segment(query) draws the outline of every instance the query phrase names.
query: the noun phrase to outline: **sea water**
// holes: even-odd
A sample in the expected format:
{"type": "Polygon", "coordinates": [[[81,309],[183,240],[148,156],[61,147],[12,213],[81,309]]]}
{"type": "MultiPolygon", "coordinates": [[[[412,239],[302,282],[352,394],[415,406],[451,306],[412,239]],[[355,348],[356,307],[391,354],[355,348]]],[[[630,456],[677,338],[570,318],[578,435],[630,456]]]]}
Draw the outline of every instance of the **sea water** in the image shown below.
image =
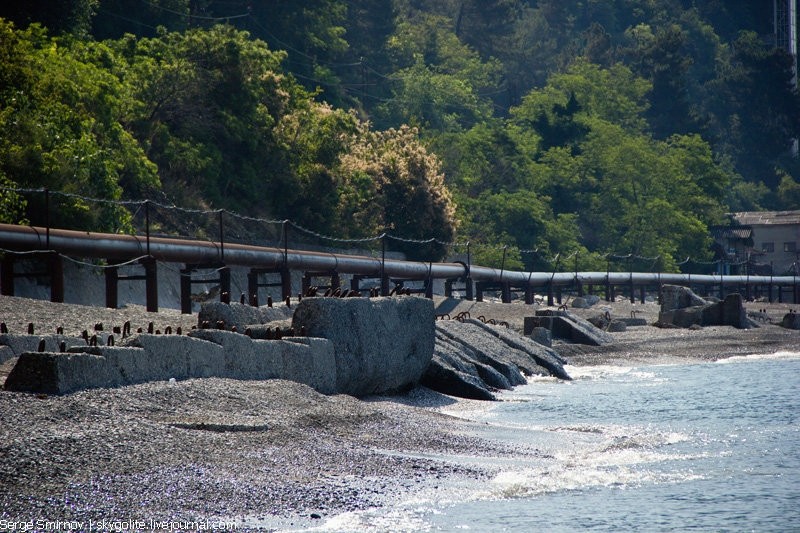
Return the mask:
{"type": "Polygon", "coordinates": [[[483,423],[477,433],[482,437],[532,448],[535,453],[484,458],[465,449],[461,455],[423,455],[429,458],[491,467],[492,475],[485,482],[443,482],[393,500],[381,509],[332,517],[315,529],[328,531],[800,531],[800,351],[762,356],[736,357],[711,363],[690,363],[677,365],[569,367],[574,382],[538,378],[501,396],[502,402],[490,402],[484,410],[450,413],[483,423]]]}

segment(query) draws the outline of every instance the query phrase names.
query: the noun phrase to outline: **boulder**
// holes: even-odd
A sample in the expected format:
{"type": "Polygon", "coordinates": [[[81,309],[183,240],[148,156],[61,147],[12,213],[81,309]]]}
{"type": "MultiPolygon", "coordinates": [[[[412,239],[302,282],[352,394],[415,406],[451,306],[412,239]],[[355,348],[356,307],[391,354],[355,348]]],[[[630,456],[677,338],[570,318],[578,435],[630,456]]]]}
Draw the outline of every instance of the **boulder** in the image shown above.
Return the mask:
{"type": "Polygon", "coordinates": [[[609,312],[603,312],[605,313],[600,313],[590,316],[586,320],[599,329],[603,330],[607,329],[611,321],[611,316],[609,312]]]}
{"type": "Polygon", "coordinates": [[[509,350],[509,346],[493,335],[487,335],[480,321],[467,320],[463,322],[455,321],[437,321],[436,326],[437,331],[436,340],[437,348],[444,344],[452,346],[456,354],[469,362],[488,365],[504,376],[510,385],[496,388],[509,388],[526,383],[523,372],[529,375],[544,374],[543,369],[538,367],[535,361],[512,350],[509,350]]]}
{"type": "Polygon", "coordinates": [[[583,297],[589,305],[589,306],[593,306],[600,302],[600,297],[596,295],[592,294],[588,294],[583,297]]]}
{"type": "MultiPolygon", "coordinates": [[[[686,328],[694,326],[702,327],[724,325],[732,326],[741,329],[757,327],[756,323],[749,319],[743,305],[743,299],[739,293],[728,294],[723,301],[709,302],[702,300],[704,304],[694,305],[696,301],[689,296],[685,296],[678,298],[673,298],[674,301],[667,306],[662,301],[662,309],[659,315],[658,324],[686,328]],[[668,309],[669,306],[674,305],[675,301],[688,302],[694,304],[683,307],[668,309]]],[[[690,293],[690,289],[682,288],[690,293]]],[[[680,291],[671,291],[675,293],[680,291]]]]}
{"type": "Polygon", "coordinates": [[[550,330],[546,328],[542,327],[534,327],[530,334],[530,338],[536,343],[546,347],[552,347],[552,334],[550,330]]]}
{"type": "Polygon", "coordinates": [[[418,382],[432,359],[435,340],[435,319],[433,301],[423,298],[412,297],[408,298],[304,298],[297,306],[291,324],[297,332],[304,326],[308,336],[326,338],[332,343],[335,356],[336,378],[336,390],[340,393],[358,396],[393,392],[409,388],[418,382]]]}
{"type": "Polygon", "coordinates": [[[42,352],[24,352],[6,379],[5,388],[9,390],[62,394],[85,389],[115,387],[150,381],[214,377],[241,379],[284,379],[306,384],[324,394],[336,393],[335,362],[332,345],[325,339],[295,337],[286,340],[260,341],[232,332],[208,329],[192,331],[188,336],[140,334],[127,339],[125,347],[87,346],[73,347],[64,353],[42,352]]]}
{"type": "Polygon", "coordinates": [[[60,394],[86,388],[95,388],[107,382],[105,360],[101,355],[82,353],[24,352],[20,355],[17,363],[7,377],[4,386],[6,390],[52,394],[60,394]]]}
{"type": "Polygon", "coordinates": [[[508,345],[508,347],[521,353],[531,358],[537,365],[545,370],[545,374],[565,380],[571,380],[571,378],[562,366],[567,363],[555,350],[538,344],[527,337],[519,335],[515,332],[503,327],[484,324],[479,322],[479,325],[508,345]]]}
{"type": "Polygon", "coordinates": [[[708,302],[694,293],[691,289],[683,286],[666,284],[662,286],[660,301],[660,310],[662,313],[689,307],[706,305],[708,302]]]}
{"type": "Polygon", "coordinates": [[[574,308],[581,309],[585,309],[590,307],[590,305],[586,299],[582,297],[577,297],[572,300],[571,305],[574,308]]]}
{"type": "Polygon", "coordinates": [[[599,346],[613,342],[613,337],[590,322],[564,310],[537,310],[535,317],[524,317],[524,332],[527,336],[536,327],[544,327],[550,330],[554,338],[558,338],[575,343],[599,346]]]}
{"type": "Polygon", "coordinates": [[[800,330],[800,314],[790,312],[785,314],[780,324],[785,328],[796,330],[800,330]]]}

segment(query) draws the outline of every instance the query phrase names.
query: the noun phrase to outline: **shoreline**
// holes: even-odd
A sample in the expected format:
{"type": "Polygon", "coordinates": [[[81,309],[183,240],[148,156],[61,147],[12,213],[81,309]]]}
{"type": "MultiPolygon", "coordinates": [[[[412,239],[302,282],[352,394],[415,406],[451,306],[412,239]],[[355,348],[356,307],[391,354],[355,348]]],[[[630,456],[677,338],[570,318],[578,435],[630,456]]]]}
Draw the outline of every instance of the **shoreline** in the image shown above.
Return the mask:
{"type": "MultiPolygon", "coordinates": [[[[160,381],[113,389],[99,389],[54,396],[0,391],[0,514],[3,520],[57,520],[238,519],[245,516],[263,528],[313,526],[337,514],[380,507],[386,495],[406,494],[459,479],[484,480],[493,474],[490,469],[426,458],[424,454],[525,455],[537,456],[541,451],[475,438],[475,422],[446,414],[484,408],[483,402],[455,399],[420,387],[403,395],[358,399],[345,395],[324,396],[303,385],[285,381],[241,381],[213,378],[174,382],[160,381]]],[[[799,350],[800,333],[766,323],[762,328],[745,330],[723,327],[684,330],[639,326],[614,334],[615,343],[602,347],[556,344],[556,348],[574,366],[605,364],[657,364],[661,361],[710,361],[729,356],[799,350]]],[[[114,310],[2,296],[0,300],[0,321],[6,322],[13,333],[34,322],[38,332],[52,332],[58,325],[74,335],[100,321],[109,328],[130,319],[134,328],[153,325],[190,328],[198,318],[171,310],[148,314],[140,305],[114,310]]],[[[469,306],[469,313],[517,324],[536,307],[517,303],[461,302],[437,298],[436,306],[469,306]]],[[[630,316],[630,302],[600,303],[593,309],[571,311],[587,316],[610,306],[614,315],[630,316]]],[[[769,317],[778,320],[792,305],[769,304],[769,317]]],[[[656,304],[639,304],[635,312],[649,320],[656,304]]],[[[759,310],[768,304],[754,303],[759,310]]]]}

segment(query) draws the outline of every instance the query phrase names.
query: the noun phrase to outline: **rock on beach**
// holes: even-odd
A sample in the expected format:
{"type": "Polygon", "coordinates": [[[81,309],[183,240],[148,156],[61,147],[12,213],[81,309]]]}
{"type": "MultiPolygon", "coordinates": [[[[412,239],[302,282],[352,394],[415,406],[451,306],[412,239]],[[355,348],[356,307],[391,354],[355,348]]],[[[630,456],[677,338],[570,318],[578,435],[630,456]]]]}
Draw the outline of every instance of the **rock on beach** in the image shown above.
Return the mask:
{"type": "MultiPolygon", "coordinates": [[[[472,422],[441,413],[468,402],[418,386],[400,395],[355,398],[346,394],[322,395],[307,385],[285,380],[242,380],[214,377],[201,379],[155,381],[116,388],[85,390],[58,396],[0,391],[0,518],[14,520],[46,516],[51,519],[218,518],[258,517],[268,530],[291,524],[300,528],[313,513],[324,519],[338,513],[379,507],[388,495],[404,496],[454,480],[489,481],[495,472],[474,462],[467,465],[431,458],[467,449],[476,456],[540,457],[539,452],[520,445],[514,447],[471,437],[472,422]]],[[[707,360],[737,355],[799,349],[800,332],[776,325],[797,305],[758,302],[745,304],[765,317],[760,328],[739,329],[728,326],[709,326],[696,331],[653,327],[659,313],[659,304],[602,303],[613,318],[636,316],[649,324],[611,333],[614,342],[601,346],[577,345],[553,338],[553,350],[572,365],[615,363],[631,364],[707,360]]],[[[107,331],[128,321],[146,329],[149,322],[162,331],[167,325],[189,331],[198,318],[167,309],[152,314],[137,306],[114,310],[0,296],[0,321],[6,322],[12,334],[26,331],[28,322],[35,322],[37,332],[48,335],[62,325],[65,335],[77,337],[93,324],[104,321],[107,331]]],[[[522,332],[523,321],[535,306],[434,298],[436,314],[467,312],[509,323],[511,331],[522,332]]],[[[572,309],[586,319],[598,309],[572,309]]],[[[7,374],[16,354],[0,366],[7,374]]]]}

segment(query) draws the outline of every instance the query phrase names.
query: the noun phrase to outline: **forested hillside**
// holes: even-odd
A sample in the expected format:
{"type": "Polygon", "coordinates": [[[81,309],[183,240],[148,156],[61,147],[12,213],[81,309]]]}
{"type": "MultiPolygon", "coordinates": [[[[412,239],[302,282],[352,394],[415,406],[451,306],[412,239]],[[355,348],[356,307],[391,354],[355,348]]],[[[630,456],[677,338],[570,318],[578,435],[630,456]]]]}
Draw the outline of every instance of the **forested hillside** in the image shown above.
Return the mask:
{"type": "Polygon", "coordinates": [[[475,263],[551,269],[553,256],[573,257],[579,268],[606,268],[605,253],[658,257],[659,268],[674,269],[685,257],[710,258],[708,225],[723,223],[729,210],[800,209],[800,165],[791,153],[792,139],[800,137],[800,99],[792,84],[793,58],[774,45],[771,3],[751,1],[631,0],[291,0],[33,0],[2,3],[0,16],[0,221],[42,223],[41,200],[20,190],[45,188],[77,195],[61,205],[53,225],[109,231],[131,231],[131,211],[125,204],[88,205],[84,197],[118,200],[150,199],[194,209],[226,209],[250,217],[289,219],[314,232],[355,240],[387,232],[403,238],[392,245],[418,259],[436,260],[455,250],[446,243],[470,242],[475,263]],[[432,238],[424,247],[412,242],[432,238]]]}

